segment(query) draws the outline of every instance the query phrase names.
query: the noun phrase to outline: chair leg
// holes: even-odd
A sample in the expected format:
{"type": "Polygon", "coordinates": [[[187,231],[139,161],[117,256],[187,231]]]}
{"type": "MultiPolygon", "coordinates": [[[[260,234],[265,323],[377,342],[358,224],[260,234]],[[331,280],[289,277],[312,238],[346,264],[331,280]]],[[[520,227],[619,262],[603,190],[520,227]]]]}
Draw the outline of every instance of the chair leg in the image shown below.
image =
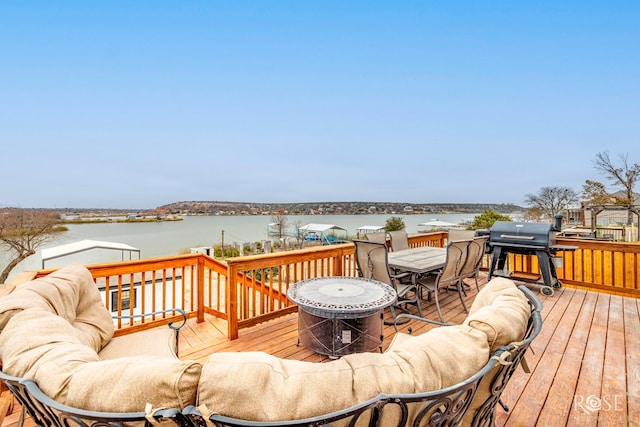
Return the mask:
{"type": "Polygon", "coordinates": [[[405,319],[400,322],[397,321],[397,317],[396,310],[397,309],[404,313],[410,314],[409,310],[406,307],[406,301],[398,302],[398,305],[393,305],[389,306],[390,312],[391,312],[392,320],[390,321],[383,321],[384,325],[402,325],[408,323],[410,319],[405,319]],[[399,304],[405,304],[403,306],[399,304]]]}
{"type": "Polygon", "coordinates": [[[466,297],[466,294],[463,290],[462,280],[461,278],[457,285],[458,289],[458,293],[465,313],[469,313],[468,312],[464,299],[463,294],[463,292],[466,297]]]}
{"type": "Polygon", "coordinates": [[[385,325],[395,325],[396,323],[396,310],[394,306],[392,305],[389,306],[389,310],[391,313],[391,322],[384,322],[385,325]]]}
{"type": "Polygon", "coordinates": [[[415,295],[416,299],[415,300],[416,307],[420,317],[424,317],[422,312],[419,295],[417,290],[416,288],[415,295]]]}
{"type": "Polygon", "coordinates": [[[465,283],[464,280],[465,279],[460,279],[461,287],[460,285],[459,291],[460,289],[466,298],[467,295],[466,290],[468,286],[470,289],[470,286],[465,283]]]}
{"type": "Polygon", "coordinates": [[[440,308],[438,296],[438,289],[436,288],[433,293],[434,293],[435,296],[434,297],[437,310],[440,320],[440,321],[444,323],[444,319],[440,308]]]}
{"type": "Polygon", "coordinates": [[[406,296],[404,297],[405,299],[398,304],[404,304],[404,308],[405,312],[409,313],[409,311],[407,307],[407,305],[415,305],[418,313],[420,317],[423,317],[421,306],[420,304],[419,293],[418,289],[416,288],[414,292],[414,300],[410,299],[406,296]]]}

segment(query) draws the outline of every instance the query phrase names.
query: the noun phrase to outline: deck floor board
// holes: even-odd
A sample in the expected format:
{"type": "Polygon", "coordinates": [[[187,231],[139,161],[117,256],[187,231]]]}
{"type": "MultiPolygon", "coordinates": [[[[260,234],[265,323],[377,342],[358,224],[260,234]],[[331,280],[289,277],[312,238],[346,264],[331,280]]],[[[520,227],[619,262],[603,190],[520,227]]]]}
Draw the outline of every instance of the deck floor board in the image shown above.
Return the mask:
{"type": "Polygon", "coordinates": [[[636,368],[640,366],[640,335],[640,300],[624,299],[624,318],[623,322],[625,330],[625,350],[627,373],[627,384],[628,388],[627,395],[627,405],[629,426],[640,427],[640,369],[636,368]]]}
{"type": "Polygon", "coordinates": [[[573,401],[567,425],[577,427],[598,426],[598,411],[591,411],[589,396],[593,396],[599,399],[602,389],[604,360],[605,352],[610,296],[605,294],[598,294],[598,298],[594,312],[576,390],[572,397],[573,401]]]}
{"type": "Polygon", "coordinates": [[[607,329],[607,335],[605,357],[605,361],[603,369],[603,378],[609,379],[603,382],[601,395],[597,407],[612,409],[598,411],[599,424],[610,425],[628,425],[627,418],[627,411],[615,410],[622,396],[626,397],[627,385],[625,364],[624,319],[622,296],[612,296],[610,302],[610,308],[607,329]]]}
{"type": "Polygon", "coordinates": [[[564,324],[570,334],[557,371],[544,405],[540,412],[538,420],[538,425],[566,425],[573,402],[564,397],[574,395],[585,350],[589,331],[597,298],[597,294],[582,292],[577,294],[572,301],[572,307],[579,312],[571,314],[575,316],[575,323],[569,332],[570,325],[564,324]]]}

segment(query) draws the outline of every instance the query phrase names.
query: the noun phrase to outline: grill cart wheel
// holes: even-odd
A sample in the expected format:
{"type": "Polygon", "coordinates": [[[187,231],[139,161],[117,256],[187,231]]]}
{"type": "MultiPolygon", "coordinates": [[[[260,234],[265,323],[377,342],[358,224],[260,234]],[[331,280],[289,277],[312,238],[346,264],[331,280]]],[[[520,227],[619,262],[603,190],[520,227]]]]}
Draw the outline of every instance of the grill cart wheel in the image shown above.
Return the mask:
{"type": "Polygon", "coordinates": [[[546,296],[553,296],[554,292],[554,289],[551,287],[547,286],[543,286],[541,289],[541,293],[546,296]]]}

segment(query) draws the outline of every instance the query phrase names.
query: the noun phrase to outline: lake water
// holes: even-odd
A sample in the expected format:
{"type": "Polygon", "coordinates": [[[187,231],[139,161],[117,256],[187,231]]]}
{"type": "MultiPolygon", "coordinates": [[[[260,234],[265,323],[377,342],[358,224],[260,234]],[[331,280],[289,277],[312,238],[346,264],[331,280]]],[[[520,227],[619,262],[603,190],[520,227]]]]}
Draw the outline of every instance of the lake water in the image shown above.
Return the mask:
{"type": "MultiPolygon", "coordinates": [[[[112,242],[125,243],[139,249],[141,258],[149,258],[176,255],[192,247],[211,246],[221,243],[223,230],[225,244],[252,242],[268,240],[268,224],[272,222],[271,216],[188,216],[182,221],[139,223],[68,224],[68,231],[40,249],[86,239],[112,242]]],[[[453,223],[472,220],[476,214],[422,214],[416,215],[291,215],[286,217],[289,225],[303,225],[311,223],[333,224],[347,229],[348,237],[355,237],[357,228],[367,225],[384,226],[387,219],[393,216],[400,216],[405,223],[407,232],[411,234],[419,232],[418,224],[436,219],[453,223]]],[[[50,268],[61,266],[73,262],[87,264],[118,261],[122,260],[121,251],[95,249],[85,252],[47,261],[45,267],[50,268]]],[[[12,272],[11,277],[20,271],[42,269],[41,250],[24,261],[12,272]]],[[[0,256],[0,265],[3,269],[7,262],[6,256],[3,252],[0,256]]],[[[137,260],[137,253],[132,257],[137,260]]],[[[127,254],[124,259],[130,259],[127,254]]]]}

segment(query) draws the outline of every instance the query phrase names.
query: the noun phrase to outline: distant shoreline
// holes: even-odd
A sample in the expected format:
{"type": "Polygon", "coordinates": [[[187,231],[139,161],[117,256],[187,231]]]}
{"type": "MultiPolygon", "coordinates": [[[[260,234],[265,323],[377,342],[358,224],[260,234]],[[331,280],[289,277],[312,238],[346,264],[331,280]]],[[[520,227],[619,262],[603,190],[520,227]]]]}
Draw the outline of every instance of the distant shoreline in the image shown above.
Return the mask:
{"type": "Polygon", "coordinates": [[[135,223],[156,222],[179,221],[183,221],[183,218],[179,216],[170,216],[172,217],[149,218],[151,217],[139,218],[114,218],[80,217],[72,219],[65,219],[61,222],[64,224],[86,224],[109,223],[135,223]]]}
{"type": "Polygon", "coordinates": [[[160,215],[174,214],[187,215],[316,215],[358,215],[381,214],[391,215],[438,214],[463,214],[491,210],[502,214],[522,211],[523,207],[507,203],[413,203],[385,202],[314,202],[292,203],[250,203],[207,201],[183,201],[161,206],[150,212],[160,215]]]}
{"type": "Polygon", "coordinates": [[[504,214],[523,212],[526,208],[510,203],[410,203],[388,202],[311,202],[289,203],[256,203],[205,201],[182,201],[147,209],[93,208],[21,208],[27,210],[57,212],[67,223],[87,223],[74,220],[91,218],[97,222],[151,222],[180,220],[171,217],[194,216],[258,216],[289,215],[369,215],[373,214],[396,215],[417,215],[462,214],[483,212],[489,210],[504,214]]]}

